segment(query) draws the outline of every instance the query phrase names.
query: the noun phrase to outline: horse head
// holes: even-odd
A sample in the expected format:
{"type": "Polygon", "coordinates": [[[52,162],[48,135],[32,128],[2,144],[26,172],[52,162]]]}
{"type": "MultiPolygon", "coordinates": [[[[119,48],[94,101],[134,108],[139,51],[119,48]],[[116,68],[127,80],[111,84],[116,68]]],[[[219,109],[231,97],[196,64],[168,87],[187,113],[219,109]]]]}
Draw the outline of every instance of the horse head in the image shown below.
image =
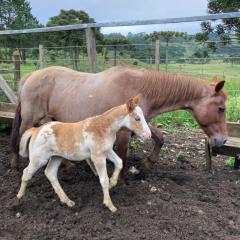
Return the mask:
{"type": "Polygon", "coordinates": [[[226,94],[223,90],[224,85],[225,81],[219,81],[214,83],[212,82],[208,85],[207,91],[204,92],[204,96],[193,105],[192,104],[191,110],[193,114],[200,126],[210,139],[210,143],[214,146],[222,146],[226,142],[227,138],[227,133],[226,114],[225,103],[227,99],[226,94]]]}
{"type": "Polygon", "coordinates": [[[151,131],[144,117],[142,109],[138,106],[139,100],[139,96],[137,96],[135,97],[130,99],[126,104],[128,113],[127,116],[127,120],[126,127],[130,129],[132,131],[139,137],[143,140],[146,140],[151,138],[151,131]]]}

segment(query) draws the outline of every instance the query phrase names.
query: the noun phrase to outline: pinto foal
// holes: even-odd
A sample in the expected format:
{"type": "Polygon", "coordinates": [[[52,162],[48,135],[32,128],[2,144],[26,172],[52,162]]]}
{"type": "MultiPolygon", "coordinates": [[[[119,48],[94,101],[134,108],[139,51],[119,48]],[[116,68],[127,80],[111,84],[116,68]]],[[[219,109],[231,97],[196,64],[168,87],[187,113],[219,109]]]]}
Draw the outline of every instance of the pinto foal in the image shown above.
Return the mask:
{"type": "Polygon", "coordinates": [[[103,192],[104,197],[103,204],[113,212],[117,211],[111,200],[109,193],[109,189],[115,186],[118,180],[119,174],[122,168],[122,161],[113,150],[113,145],[115,141],[117,132],[120,128],[125,127],[133,131],[138,136],[144,140],[151,138],[151,132],[145,120],[142,110],[138,105],[139,100],[138,96],[129,100],[127,103],[114,108],[98,116],[94,117],[75,123],[50,122],[38,128],[32,128],[26,131],[22,137],[20,144],[20,154],[23,158],[29,156],[30,163],[24,170],[20,189],[17,195],[19,199],[24,196],[28,182],[39,168],[47,164],[45,174],[61,201],[71,207],[75,205],[73,201],[69,199],[63,190],[58,180],[57,175],[58,169],[62,161],[62,157],[74,161],[79,161],[91,158],[99,177],[103,192]],[[106,157],[114,163],[114,171],[112,176],[109,181],[106,165],[106,157]]]}

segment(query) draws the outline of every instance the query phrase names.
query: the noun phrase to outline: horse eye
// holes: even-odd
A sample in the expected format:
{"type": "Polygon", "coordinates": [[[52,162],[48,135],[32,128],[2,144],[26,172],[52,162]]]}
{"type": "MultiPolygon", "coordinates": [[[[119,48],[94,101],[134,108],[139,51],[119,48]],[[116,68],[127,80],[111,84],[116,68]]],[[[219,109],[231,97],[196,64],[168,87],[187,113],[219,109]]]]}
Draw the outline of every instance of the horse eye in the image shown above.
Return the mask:
{"type": "Polygon", "coordinates": [[[136,121],[140,121],[140,117],[138,116],[136,116],[135,119],[136,121]]]}
{"type": "Polygon", "coordinates": [[[225,112],[225,108],[221,107],[219,107],[218,110],[219,113],[224,113],[225,112]]]}

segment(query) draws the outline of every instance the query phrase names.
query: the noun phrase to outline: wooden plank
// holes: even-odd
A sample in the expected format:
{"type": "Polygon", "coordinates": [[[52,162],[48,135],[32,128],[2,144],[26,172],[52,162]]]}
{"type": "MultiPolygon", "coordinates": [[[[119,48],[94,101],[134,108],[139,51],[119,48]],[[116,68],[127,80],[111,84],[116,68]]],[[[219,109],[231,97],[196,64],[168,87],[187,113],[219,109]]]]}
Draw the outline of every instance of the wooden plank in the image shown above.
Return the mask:
{"type": "Polygon", "coordinates": [[[15,103],[17,102],[17,98],[14,92],[13,91],[8,85],[5,79],[0,75],[0,87],[11,102],[11,103],[15,103]]]}
{"type": "Polygon", "coordinates": [[[10,119],[14,119],[15,113],[9,112],[4,112],[0,111],[0,117],[3,118],[10,119]]]}
{"type": "Polygon", "coordinates": [[[16,105],[16,104],[1,102],[0,103],[0,111],[5,112],[10,112],[15,113],[16,105]]]}
{"type": "Polygon", "coordinates": [[[87,48],[89,64],[89,71],[93,73],[97,72],[96,71],[96,43],[94,30],[90,28],[89,28],[84,32],[86,32],[86,36],[87,48]]]}
{"type": "Polygon", "coordinates": [[[0,122],[3,123],[11,123],[13,120],[15,116],[15,113],[13,112],[6,112],[0,111],[0,122]]]}
{"type": "Polygon", "coordinates": [[[225,145],[219,148],[215,148],[217,147],[212,148],[212,150],[214,154],[215,155],[219,154],[229,156],[235,157],[236,155],[240,154],[240,148],[235,146],[225,146],[225,145]]]}
{"type": "Polygon", "coordinates": [[[227,142],[226,141],[225,146],[236,147],[236,148],[240,148],[240,138],[234,137],[228,137],[227,142]]]}
{"type": "Polygon", "coordinates": [[[173,23],[192,22],[205,21],[212,20],[225,19],[236,18],[240,18],[240,12],[231,12],[227,13],[213,14],[208,15],[196,16],[188,17],[170,18],[164,19],[142,20],[123,21],[115,22],[92,23],[80,24],[71,25],[57,26],[52,27],[34,28],[30,29],[14,30],[4,30],[0,31],[0,35],[26,34],[27,33],[38,33],[47,32],[64,31],[82,29],[92,28],[109,27],[130,26],[143,25],[164,24],[173,23]]]}
{"type": "Polygon", "coordinates": [[[160,59],[160,40],[158,40],[160,39],[156,40],[155,45],[155,62],[156,70],[159,71],[160,59]]]}
{"type": "Polygon", "coordinates": [[[229,122],[227,123],[228,129],[228,135],[231,137],[236,137],[240,138],[240,123],[233,122],[229,122]]]}
{"type": "Polygon", "coordinates": [[[223,155],[232,156],[234,157],[239,154],[240,154],[240,138],[234,137],[228,137],[228,139],[226,143],[221,147],[212,147],[213,156],[214,155],[220,154],[223,155]]]}

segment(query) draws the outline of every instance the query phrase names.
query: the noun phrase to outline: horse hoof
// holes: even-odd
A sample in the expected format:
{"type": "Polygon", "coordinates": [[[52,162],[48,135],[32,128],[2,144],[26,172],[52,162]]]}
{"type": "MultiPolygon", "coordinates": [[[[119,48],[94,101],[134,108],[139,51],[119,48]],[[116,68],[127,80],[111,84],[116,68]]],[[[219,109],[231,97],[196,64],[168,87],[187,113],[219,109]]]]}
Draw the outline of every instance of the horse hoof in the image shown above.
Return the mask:
{"type": "Polygon", "coordinates": [[[18,200],[19,198],[20,200],[23,196],[23,194],[19,193],[17,195],[18,200]]]}
{"type": "Polygon", "coordinates": [[[112,213],[115,213],[117,210],[118,209],[114,206],[113,206],[109,208],[112,213]]]}
{"type": "Polygon", "coordinates": [[[70,200],[66,203],[68,205],[66,206],[73,207],[75,206],[75,202],[70,200]]]}

